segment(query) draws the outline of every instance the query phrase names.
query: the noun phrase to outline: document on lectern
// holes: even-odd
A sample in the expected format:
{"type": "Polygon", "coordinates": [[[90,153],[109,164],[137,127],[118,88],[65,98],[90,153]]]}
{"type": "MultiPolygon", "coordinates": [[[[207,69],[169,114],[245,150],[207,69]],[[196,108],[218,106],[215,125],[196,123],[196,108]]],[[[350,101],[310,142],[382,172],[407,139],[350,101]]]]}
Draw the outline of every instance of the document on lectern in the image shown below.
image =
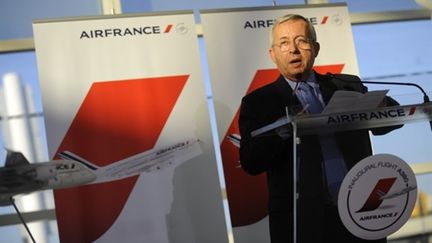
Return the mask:
{"type": "Polygon", "coordinates": [[[372,109],[377,108],[383,100],[388,92],[388,90],[379,90],[362,93],[353,91],[339,90],[333,94],[331,99],[322,112],[322,114],[338,113],[343,112],[359,110],[372,109]]]}
{"type": "MultiPolygon", "coordinates": [[[[333,95],[329,102],[322,112],[321,114],[327,114],[348,112],[362,110],[369,110],[377,108],[383,100],[388,92],[388,90],[380,90],[363,93],[353,91],[337,90],[333,95]]],[[[284,118],[280,119],[268,125],[255,130],[250,134],[253,136],[257,136],[267,132],[291,122],[288,118],[288,120],[284,118]]]]}

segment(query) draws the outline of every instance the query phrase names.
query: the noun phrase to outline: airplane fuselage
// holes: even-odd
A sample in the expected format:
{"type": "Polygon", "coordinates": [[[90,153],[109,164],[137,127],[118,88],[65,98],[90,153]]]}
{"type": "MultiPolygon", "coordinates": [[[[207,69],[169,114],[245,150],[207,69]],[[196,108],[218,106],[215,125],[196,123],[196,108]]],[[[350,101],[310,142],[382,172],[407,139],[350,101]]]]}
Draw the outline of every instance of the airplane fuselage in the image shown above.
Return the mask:
{"type": "Polygon", "coordinates": [[[6,205],[10,204],[10,198],[19,194],[26,194],[37,190],[56,189],[82,185],[89,183],[96,179],[96,175],[88,168],[78,162],[69,160],[58,160],[48,162],[31,164],[22,166],[8,167],[0,168],[0,205],[6,205]]]}
{"type": "Polygon", "coordinates": [[[21,153],[9,151],[7,162],[5,167],[0,168],[0,205],[10,205],[12,197],[18,194],[24,194],[39,190],[68,188],[82,185],[100,183],[116,180],[139,175],[144,172],[149,173],[161,171],[166,167],[170,167],[187,161],[197,156],[202,153],[201,147],[198,139],[189,139],[158,149],[154,149],[142,152],[102,167],[96,165],[69,151],[64,151],[58,154],[63,159],[40,163],[29,163],[21,153]]]}

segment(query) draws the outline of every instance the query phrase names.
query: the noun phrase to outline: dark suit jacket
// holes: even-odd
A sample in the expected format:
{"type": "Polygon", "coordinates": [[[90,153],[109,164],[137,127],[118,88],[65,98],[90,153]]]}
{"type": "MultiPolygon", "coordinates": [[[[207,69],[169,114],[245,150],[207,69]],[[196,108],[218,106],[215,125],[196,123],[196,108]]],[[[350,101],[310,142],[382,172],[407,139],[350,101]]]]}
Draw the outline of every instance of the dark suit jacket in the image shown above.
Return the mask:
{"type": "MultiPolygon", "coordinates": [[[[250,133],[254,130],[269,124],[286,115],[286,107],[291,108],[301,106],[299,101],[286,80],[281,75],[277,80],[243,97],[240,111],[239,124],[241,138],[240,159],[243,170],[250,174],[255,175],[266,171],[269,194],[269,208],[270,232],[273,242],[290,242],[286,239],[292,239],[293,193],[293,181],[292,176],[293,164],[291,139],[284,140],[277,135],[252,138],[250,133]]],[[[341,222],[332,222],[340,219],[337,215],[333,220],[334,215],[328,215],[326,200],[327,195],[322,176],[322,155],[318,137],[314,135],[301,137],[301,143],[298,147],[298,153],[300,157],[298,191],[299,195],[297,212],[298,242],[322,242],[327,227],[341,227],[341,222]]],[[[356,130],[335,134],[348,169],[352,168],[358,161],[372,154],[368,130],[356,130]]],[[[352,83],[343,82],[328,75],[315,74],[325,103],[327,104],[334,92],[339,89],[351,90],[365,93],[368,89],[362,85],[358,77],[350,75],[339,76],[340,79],[358,82],[352,83]]],[[[383,128],[373,130],[373,134],[383,134],[395,128],[383,128]]],[[[387,102],[392,105],[397,105],[389,96],[387,102]]],[[[351,239],[352,235],[347,232],[343,232],[349,236],[341,239],[351,239]]],[[[337,213],[334,206],[330,211],[337,213]]],[[[342,230],[346,230],[342,225],[342,230]]]]}

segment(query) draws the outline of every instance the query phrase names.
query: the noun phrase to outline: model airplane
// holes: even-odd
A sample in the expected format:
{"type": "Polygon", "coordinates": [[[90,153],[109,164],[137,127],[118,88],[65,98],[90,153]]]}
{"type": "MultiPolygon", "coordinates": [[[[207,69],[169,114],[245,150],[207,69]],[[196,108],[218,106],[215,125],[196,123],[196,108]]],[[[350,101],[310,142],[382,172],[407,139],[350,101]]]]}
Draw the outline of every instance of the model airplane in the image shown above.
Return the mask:
{"type": "Polygon", "coordinates": [[[388,194],[381,192],[383,191],[378,191],[380,197],[379,199],[381,200],[394,198],[404,194],[409,193],[409,192],[414,190],[417,189],[417,186],[409,186],[399,191],[392,193],[386,193],[388,194]]]}
{"type": "Polygon", "coordinates": [[[100,167],[76,155],[69,151],[58,153],[62,160],[56,160],[40,163],[30,163],[21,152],[7,151],[7,155],[4,168],[0,168],[0,206],[4,206],[12,204],[14,195],[25,194],[40,190],[65,188],[111,181],[118,180],[146,172],[154,172],[159,171],[166,167],[180,164],[197,156],[202,153],[201,147],[198,139],[189,139],[163,148],[149,150],[110,164],[106,166],[100,167]]]}
{"type": "Polygon", "coordinates": [[[239,148],[240,146],[240,142],[241,138],[239,134],[230,134],[232,135],[228,135],[227,137],[232,144],[236,147],[239,148]]]}

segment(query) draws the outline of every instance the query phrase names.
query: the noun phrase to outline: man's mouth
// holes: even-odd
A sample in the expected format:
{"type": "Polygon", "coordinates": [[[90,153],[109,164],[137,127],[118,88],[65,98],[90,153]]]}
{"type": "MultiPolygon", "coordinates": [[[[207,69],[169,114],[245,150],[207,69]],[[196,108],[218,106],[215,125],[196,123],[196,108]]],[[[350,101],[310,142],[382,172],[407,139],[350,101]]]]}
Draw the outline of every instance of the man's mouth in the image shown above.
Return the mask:
{"type": "Polygon", "coordinates": [[[289,64],[296,66],[300,66],[302,64],[301,59],[294,59],[290,61],[289,64]]]}
{"type": "Polygon", "coordinates": [[[295,59],[293,59],[288,63],[293,64],[301,63],[301,59],[299,58],[295,59]]]}

